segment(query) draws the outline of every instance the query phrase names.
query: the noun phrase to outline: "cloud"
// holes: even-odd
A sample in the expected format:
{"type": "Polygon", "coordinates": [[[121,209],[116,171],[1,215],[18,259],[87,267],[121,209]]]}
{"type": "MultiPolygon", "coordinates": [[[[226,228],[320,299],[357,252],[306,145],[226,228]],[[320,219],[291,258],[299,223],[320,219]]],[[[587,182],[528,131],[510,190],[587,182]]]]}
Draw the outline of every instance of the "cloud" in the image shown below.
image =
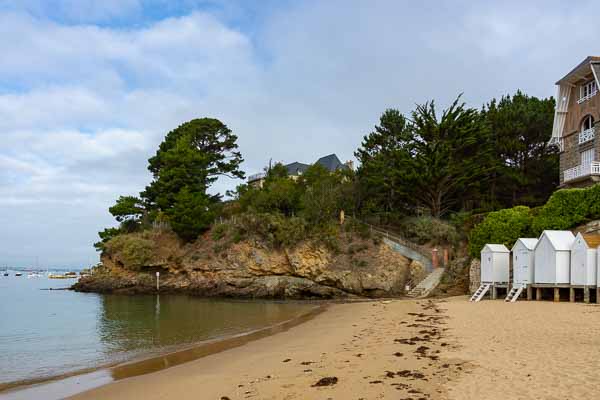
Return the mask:
{"type": "MultiPolygon", "coordinates": [[[[493,2],[439,1],[436,5],[393,1],[346,1],[262,2],[251,7],[240,1],[57,1],[52,11],[46,2],[27,0],[17,3],[0,0],[0,55],[0,190],[0,226],[11,228],[0,230],[0,263],[23,263],[22,254],[36,253],[49,264],[83,263],[95,255],[91,247],[97,231],[113,222],[106,210],[120,194],[136,194],[151,180],[145,164],[167,131],[192,118],[209,116],[221,119],[237,134],[248,173],[257,172],[271,160],[311,162],[328,153],[337,153],[342,160],[351,158],[363,135],[370,131],[383,110],[392,106],[407,114],[417,104],[434,98],[443,107],[459,95],[475,108],[495,97],[521,89],[534,96],[554,95],[553,82],[587,55],[600,53],[597,42],[600,26],[586,22],[593,13],[594,2],[579,2],[577,7],[568,7],[559,2],[493,2]],[[157,7],[151,17],[147,17],[150,5],[157,7]]],[[[240,182],[221,180],[212,190],[222,192],[240,182]]]]}

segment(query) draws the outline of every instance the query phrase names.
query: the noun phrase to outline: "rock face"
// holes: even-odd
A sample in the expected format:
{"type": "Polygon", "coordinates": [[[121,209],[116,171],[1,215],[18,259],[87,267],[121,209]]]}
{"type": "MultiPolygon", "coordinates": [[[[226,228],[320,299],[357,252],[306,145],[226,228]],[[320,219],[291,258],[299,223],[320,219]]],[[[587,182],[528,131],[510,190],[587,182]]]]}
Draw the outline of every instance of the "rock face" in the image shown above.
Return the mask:
{"type": "MultiPolygon", "coordinates": [[[[135,246],[106,251],[102,257],[103,267],[95,270],[93,275],[81,279],[73,288],[79,291],[132,293],[156,292],[155,272],[160,272],[160,292],[184,292],[207,296],[218,296],[256,298],[327,298],[399,296],[403,294],[405,282],[421,270],[411,271],[410,260],[395,252],[384,243],[376,243],[372,240],[355,239],[337,252],[315,243],[303,243],[291,249],[271,249],[254,241],[245,241],[225,246],[205,236],[191,244],[183,245],[170,233],[147,233],[142,240],[154,244],[148,251],[135,246]],[[132,267],[131,254],[142,254],[143,264],[132,267]]],[[[421,267],[414,263],[416,270],[421,267]]]]}
{"type": "Polygon", "coordinates": [[[477,290],[480,285],[481,281],[481,270],[480,261],[477,259],[472,259],[469,270],[469,292],[472,294],[477,290]]]}

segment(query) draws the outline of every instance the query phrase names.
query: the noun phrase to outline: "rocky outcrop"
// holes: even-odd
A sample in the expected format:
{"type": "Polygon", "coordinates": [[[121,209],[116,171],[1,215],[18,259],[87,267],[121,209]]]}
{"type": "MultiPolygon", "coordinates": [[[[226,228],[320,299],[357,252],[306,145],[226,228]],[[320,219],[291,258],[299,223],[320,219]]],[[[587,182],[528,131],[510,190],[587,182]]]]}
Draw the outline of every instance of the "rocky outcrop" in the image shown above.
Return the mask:
{"type": "Polygon", "coordinates": [[[81,279],[73,288],[79,291],[132,293],[156,292],[155,272],[160,272],[160,292],[184,292],[207,296],[223,296],[257,298],[334,298],[357,297],[382,297],[403,295],[406,281],[423,273],[420,263],[414,263],[412,269],[410,260],[395,252],[386,244],[369,239],[353,239],[342,245],[340,250],[335,252],[317,243],[302,243],[290,249],[271,249],[256,241],[242,241],[238,243],[224,243],[212,240],[208,235],[191,244],[182,245],[172,234],[161,232],[132,235],[130,244],[122,244],[105,251],[102,257],[103,267],[95,269],[93,275],[81,279]]]}
{"type": "Polygon", "coordinates": [[[481,271],[480,260],[477,259],[473,259],[470,264],[469,271],[469,293],[472,294],[477,290],[481,283],[481,271]]]}

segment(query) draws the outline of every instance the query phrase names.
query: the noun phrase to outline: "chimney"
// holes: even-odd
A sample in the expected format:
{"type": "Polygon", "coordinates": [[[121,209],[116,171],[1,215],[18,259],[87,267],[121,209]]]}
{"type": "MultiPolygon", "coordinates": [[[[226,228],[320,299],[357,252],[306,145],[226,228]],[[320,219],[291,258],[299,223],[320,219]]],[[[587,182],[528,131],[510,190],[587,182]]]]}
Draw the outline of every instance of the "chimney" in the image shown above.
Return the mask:
{"type": "Polygon", "coordinates": [[[349,169],[353,171],[354,169],[354,164],[352,160],[349,160],[345,162],[345,164],[349,169]]]}

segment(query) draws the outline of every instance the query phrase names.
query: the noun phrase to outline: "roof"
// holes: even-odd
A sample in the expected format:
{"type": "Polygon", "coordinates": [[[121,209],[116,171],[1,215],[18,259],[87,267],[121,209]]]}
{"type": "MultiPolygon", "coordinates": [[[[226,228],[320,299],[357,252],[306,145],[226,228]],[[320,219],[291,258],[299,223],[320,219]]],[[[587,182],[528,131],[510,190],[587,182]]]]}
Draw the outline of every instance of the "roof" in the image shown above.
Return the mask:
{"type": "Polygon", "coordinates": [[[591,248],[596,249],[599,245],[600,247],[600,234],[585,234],[579,233],[577,237],[582,236],[584,240],[588,247],[591,248]]]}
{"type": "MultiPolygon", "coordinates": [[[[320,158],[314,163],[321,165],[330,172],[334,172],[341,169],[348,169],[349,167],[340,161],[336,154],[331,154],[320,158]]],[[[288,175],[295,176],[303,174],[311,165],[298,162],[294,162],[286,165],[285,166],[288,172],[288,175]]]]}
{"type": "Polygon", "coordinates": [[[502,244],[486,244],[482,250],[482,252],[486,250],[486,249],[493,252],[502,253],[508,253],[510,252],[507,247],[502,244]]]}
{"type": "Polygon", "coordinates": [[[600,62],[600,56],[587,56],[584,60],[558,81],[555,83],[558,85],[562,83],[573,83],[583,78],[591,72],[590,64],[600,62]]]}
{"type": "Polygon", "coordinates": [[[331,154],[326,156],[325,156],[318,159],[315,164],[319,164],[326,168],[329,172],[334,172],[339,169],[345,169],[349,167],[342,163],[339,159],[336,154],[331,154]]]}
{"type": "Polygon", "coordinates": [[[540,242],[544,236],[548,238],[551,244],[555,250],[559,251],[563,251],[570,250],[573,243],[575,239],[575,237],[571,231],[547,230],[543,231],[538,243],[540,242]]]}
{"type": "Polygon", "coordinates": [[[310,165],[298,162],[294,162],[289,164],[285,165],[286,170],[287,168],[288,175],[294,176],[299,175],[305,172],[310,166],[310,165]]]}
{"type": "Polygon", "coordinates": [[[513,250],[515,246],[516,248],[517,243],[520,242],[528,249],[533,251],[538,241],[538,239],[536,238],[519,238],[515,243],[513,247],[513,250]]]}

